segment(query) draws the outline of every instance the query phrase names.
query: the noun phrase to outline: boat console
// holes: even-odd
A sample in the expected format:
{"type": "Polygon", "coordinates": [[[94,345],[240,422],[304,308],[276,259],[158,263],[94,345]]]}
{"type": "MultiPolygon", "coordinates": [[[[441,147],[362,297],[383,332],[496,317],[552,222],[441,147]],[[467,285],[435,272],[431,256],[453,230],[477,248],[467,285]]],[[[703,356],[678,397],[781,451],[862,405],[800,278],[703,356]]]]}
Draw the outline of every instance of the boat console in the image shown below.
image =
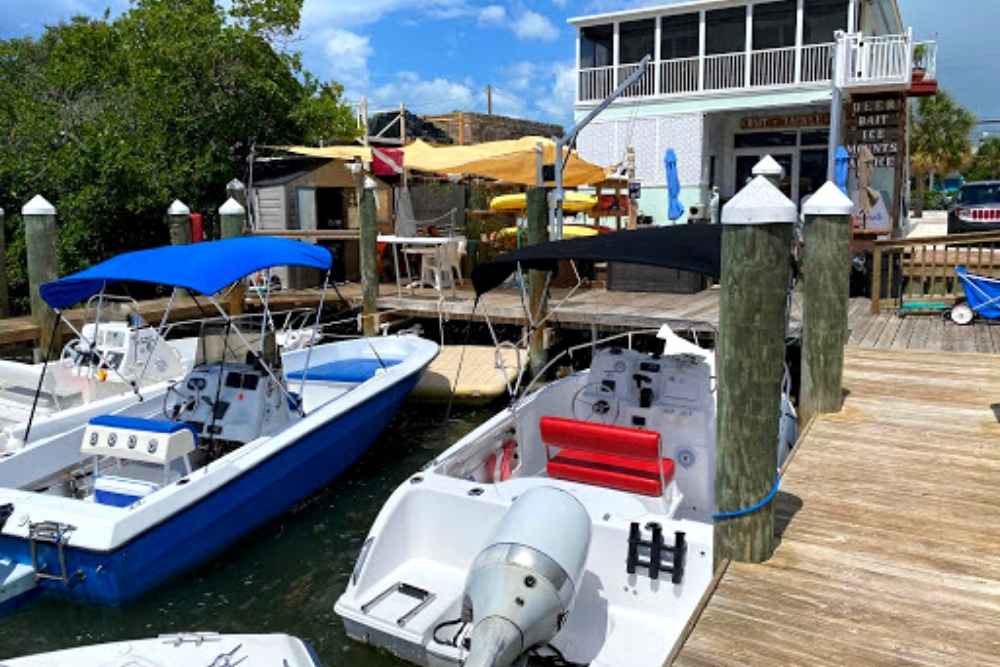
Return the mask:
{"type": "Polygon", "coordinates": [[[244,444],[287,425],[291,419],[291,408],[287,394],[265,370],[256,364],[230,363],[197,365],[183,381],[171,385],[164,396],[163,415],[167,420],[185,422],[197,434],[205,439],[244,444]]]}

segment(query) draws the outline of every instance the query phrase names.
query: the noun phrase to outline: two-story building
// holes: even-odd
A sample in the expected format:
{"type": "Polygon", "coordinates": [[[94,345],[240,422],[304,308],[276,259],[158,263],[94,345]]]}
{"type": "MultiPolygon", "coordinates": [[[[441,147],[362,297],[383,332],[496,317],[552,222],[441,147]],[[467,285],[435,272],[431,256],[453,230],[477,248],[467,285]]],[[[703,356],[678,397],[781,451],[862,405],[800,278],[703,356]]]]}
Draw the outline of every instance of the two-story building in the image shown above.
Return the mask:
{"type": "Polygon", "coordinates": [[[578,144],[582,157],[607,166],[624,162],[629,147],[635,151],[635,175],[642,184],[640,211],[660,224],[667,223],[664,155],[670,147],[676,151],[684,205],[707,204],[715,187],[724,200],[734,195],[750,177],[753,166],[768,153],[786,170],[782,189],[796,203],[819,188],[827,179],[832,91],[836,71],[840,88],[845,92],[845,134],[835,140],[855,153],[865,144],[875,156],[872,187],[880,191],[897,219],[906,206],[906,101],[916,80],[934,81],[935,44],[916,45],[903,23],[896,0],[676,0],[663,5],[571,19],[577,30],[577,121],[607,96],[650,54],[646,75],[581,133],[578,144]]]}

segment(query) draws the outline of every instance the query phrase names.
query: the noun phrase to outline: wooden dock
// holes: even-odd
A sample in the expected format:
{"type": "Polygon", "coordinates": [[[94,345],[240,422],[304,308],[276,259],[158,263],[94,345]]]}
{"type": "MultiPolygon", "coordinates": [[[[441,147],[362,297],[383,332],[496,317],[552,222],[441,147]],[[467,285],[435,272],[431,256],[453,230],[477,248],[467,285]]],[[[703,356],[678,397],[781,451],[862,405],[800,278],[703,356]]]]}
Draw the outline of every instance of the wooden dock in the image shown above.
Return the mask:
{"type": "Polygon", "coordinates": [[[1000,665],[1000,379],[1000,356],[848,348],[845,377],[848,396],[842,414],[817,418],[804,434],[787,471],[777,505],[781,540],[774,557],[764,565],[730,564],[674,664],[695,667],[711,665],[1000,665]]]}

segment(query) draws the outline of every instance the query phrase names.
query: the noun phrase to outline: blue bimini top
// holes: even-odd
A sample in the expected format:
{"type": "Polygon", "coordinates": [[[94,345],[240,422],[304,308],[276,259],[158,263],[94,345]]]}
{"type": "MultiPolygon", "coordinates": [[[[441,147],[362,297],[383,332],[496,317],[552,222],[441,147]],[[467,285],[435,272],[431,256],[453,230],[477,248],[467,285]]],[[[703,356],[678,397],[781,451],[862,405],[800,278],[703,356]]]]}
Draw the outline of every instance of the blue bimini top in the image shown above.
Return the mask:
{"type": "Polygon", "coordinates": [[[293,240],[268,237],[240,237],[231,239],[177,246],[170,246],[125,253],[79,272],[41,286],[41,297],[54,309],[62,309],[85,300],[101,291],[108,282],[142,282],[182,288],[205,295],[215,294],[228,285],[252,273],[277,266],[298,266],[328,271],[332,263],[330,252],[325,248],[293,240]]]}

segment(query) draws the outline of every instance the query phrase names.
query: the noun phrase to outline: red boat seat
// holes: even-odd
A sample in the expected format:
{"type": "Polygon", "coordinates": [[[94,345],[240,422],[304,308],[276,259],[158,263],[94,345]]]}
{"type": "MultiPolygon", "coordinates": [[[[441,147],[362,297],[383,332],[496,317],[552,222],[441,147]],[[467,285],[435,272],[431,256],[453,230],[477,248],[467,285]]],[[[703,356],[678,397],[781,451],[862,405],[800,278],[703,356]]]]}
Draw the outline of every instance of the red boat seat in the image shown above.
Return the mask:
{"type": "Polygon", "coordinates": [[[547,472],[551,478],[604,487],[647,496],[663,496],[665,484],[669,485],[675,474],[674,460],[660,457],[660,435],[652,431],[553,417],[543,417],[540,424],[541,438],[546,447],[560,447],[559,453],[548,461],[547,472]]]}

